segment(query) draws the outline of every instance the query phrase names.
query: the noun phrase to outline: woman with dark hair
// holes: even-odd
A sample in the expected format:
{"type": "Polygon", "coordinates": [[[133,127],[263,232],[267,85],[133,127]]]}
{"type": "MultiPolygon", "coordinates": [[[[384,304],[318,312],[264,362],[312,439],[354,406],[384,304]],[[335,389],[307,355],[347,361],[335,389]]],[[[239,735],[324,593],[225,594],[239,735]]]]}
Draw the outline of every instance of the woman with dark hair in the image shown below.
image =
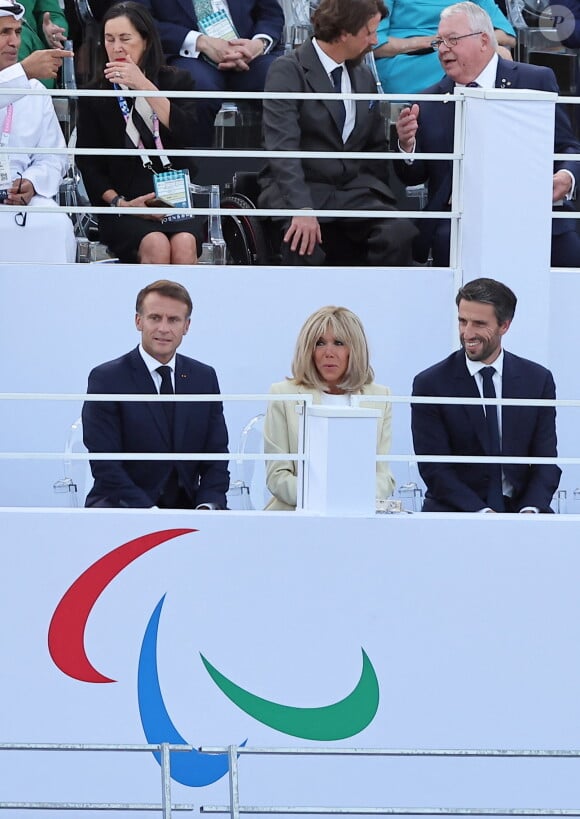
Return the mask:
{"type": "MultiPolygon", "coordinates": [[[[195,125],[195,103],[193,99],[171,99],[160,97],[126,97],[79,98],[77,146],[95,148],[95,155],[78,157],[77,161],[92,204],[117,206],[130,211],[126,214],[98,217],[100,238],[121,261],[160,264],[195,264],[202,241],[203,220],[190,218],[173,221],[157,214],[129,215],[131,208],[142,208],[155,199],[153,175],[169,168],[167,156],[99,156],[99,149],[131,146],[155,149],[185,148],[192,144],[195,125]]],[[[194,91],[190,74],[165,65],[160,42],[153,19],[143,6],[134,2],[123,2],[112,6],[103,17],[101,42],[95,77],[90,87],[153,91],[163,90],[194,91]]],[[[194,170],[186,157],[178,157],[172,164],[172,168],[194,170]]]]}

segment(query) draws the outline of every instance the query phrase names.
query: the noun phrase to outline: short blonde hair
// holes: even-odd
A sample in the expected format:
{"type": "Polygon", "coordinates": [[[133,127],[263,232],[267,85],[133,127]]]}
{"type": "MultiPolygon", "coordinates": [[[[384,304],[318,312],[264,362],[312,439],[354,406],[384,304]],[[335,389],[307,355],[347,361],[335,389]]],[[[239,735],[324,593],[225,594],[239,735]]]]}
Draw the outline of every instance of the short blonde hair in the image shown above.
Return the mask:
{"type": "Polygon", "coordinates": [[[317,341],[330,329],[334,336],[348,346],[350,351],[348,366],[343,381],[337,386],[347,392],[356,392],[361,390],[363,386],[372,382],[374,378],[374,372],[370,365],[368,344],[362,323],[356,314],[344,307],[326,306],[316,311],[306,320],[299,333],[292,363],[292,375],[298,385],[324,391],[326,384],[317,371],[314,361],[314,353],[317,341]]]}

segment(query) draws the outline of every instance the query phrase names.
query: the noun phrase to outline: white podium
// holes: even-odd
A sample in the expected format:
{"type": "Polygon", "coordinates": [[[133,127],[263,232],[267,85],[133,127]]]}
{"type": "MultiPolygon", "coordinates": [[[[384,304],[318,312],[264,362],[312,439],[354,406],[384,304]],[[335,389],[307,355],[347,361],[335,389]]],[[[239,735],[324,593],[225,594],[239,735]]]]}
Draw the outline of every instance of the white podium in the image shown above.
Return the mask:
{"type": "Polygon", "coordinates": [[[376,503],[376,467],[377,421],[381,412],[375,409],[347,407],[306,406],[306,426],[304,448],[306,459],[303,483],[303,509],[325,515],[374,515],[376,503]]]}

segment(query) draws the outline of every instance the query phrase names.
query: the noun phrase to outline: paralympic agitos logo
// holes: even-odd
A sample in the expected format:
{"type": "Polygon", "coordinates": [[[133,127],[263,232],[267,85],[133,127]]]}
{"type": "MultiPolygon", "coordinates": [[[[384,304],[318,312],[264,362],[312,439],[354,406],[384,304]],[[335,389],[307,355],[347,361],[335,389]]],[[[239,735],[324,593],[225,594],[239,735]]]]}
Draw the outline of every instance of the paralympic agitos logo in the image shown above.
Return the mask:
{"type": "MultiPolygon", "coordinates": [[[[90,614],[99,597],[114,578],[136,559],[157,546],[174,538],[198,531],[194,529],[171,529],[148,534],[123,544],[105,555],[90,566],[77,578],[62,597],[53,614],[48,633],[48,646],[53,662],[63,673],[79,681],[94,684],[115,683],[92,665],[85,650],[85,631],[90,614]]],[[[226,677],[200,653],[201,662],[217,687],[241,710],[259,722],[288,735],[309,740],[334,741],[350,737],[365,729],[375,717],[379,702],[379,685],[373,665],[363,649],[361,677],[354,689],[340,701],[324,706],[306,708],[283,704],[264,699],[242,688],[226,677]]],[[[157,669],[157,648],[158,628],[165,598],[164,594],[157,604],[148,622],[142,642],[138,666],[137,696],[142,727],[148,743],[193,744],[182,737],[172,721],[163,698],[157,669]]],[[[190,753],[172,754],[171,775],[174,780],[191,787],[202,787],[217,781],[228,771],[227,755],[212,755],[194,751],[190,753]]]]}

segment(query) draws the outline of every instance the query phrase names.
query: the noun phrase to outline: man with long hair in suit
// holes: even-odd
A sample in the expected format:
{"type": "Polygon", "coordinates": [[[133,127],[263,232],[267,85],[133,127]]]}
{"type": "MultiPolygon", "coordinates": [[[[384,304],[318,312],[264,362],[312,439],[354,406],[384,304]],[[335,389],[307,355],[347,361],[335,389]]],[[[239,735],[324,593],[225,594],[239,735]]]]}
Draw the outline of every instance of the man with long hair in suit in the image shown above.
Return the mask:
{"type": "MultiPolygon", "coordinates": [[[[345,158],[296,158],[291,155],[297,151],[358,152],[387,152],[386,131],[378,100],[346,100],[329,98],[316,100],[286,99],[265,99],[263,120],[264,144],[267,150],[288,151],[288,156],[270,160],[260,178],[259,207],[297,210],[301,212],[282,225],[283,243],[282,263],[318,265],[327,261],[341,263],[341,241],[346,238],[357,246],[359,264],[402,265],[411,263],[410,242],[417,231],[408,220],[383,218],[318,218],[308,214],[308,209],[395,211],[397,202],[388,184],[388,161],[345,158]]],[[[330,95],[334,92],[376,94],[376,83],[369,68],[361,61],[376,42],[378,23],[388,13],[382,0],[322,0],[313,15],[314,37],[293,52],[275,61],[268,72],[265,90],[270,92],[326,93],[330,95]]]]}

